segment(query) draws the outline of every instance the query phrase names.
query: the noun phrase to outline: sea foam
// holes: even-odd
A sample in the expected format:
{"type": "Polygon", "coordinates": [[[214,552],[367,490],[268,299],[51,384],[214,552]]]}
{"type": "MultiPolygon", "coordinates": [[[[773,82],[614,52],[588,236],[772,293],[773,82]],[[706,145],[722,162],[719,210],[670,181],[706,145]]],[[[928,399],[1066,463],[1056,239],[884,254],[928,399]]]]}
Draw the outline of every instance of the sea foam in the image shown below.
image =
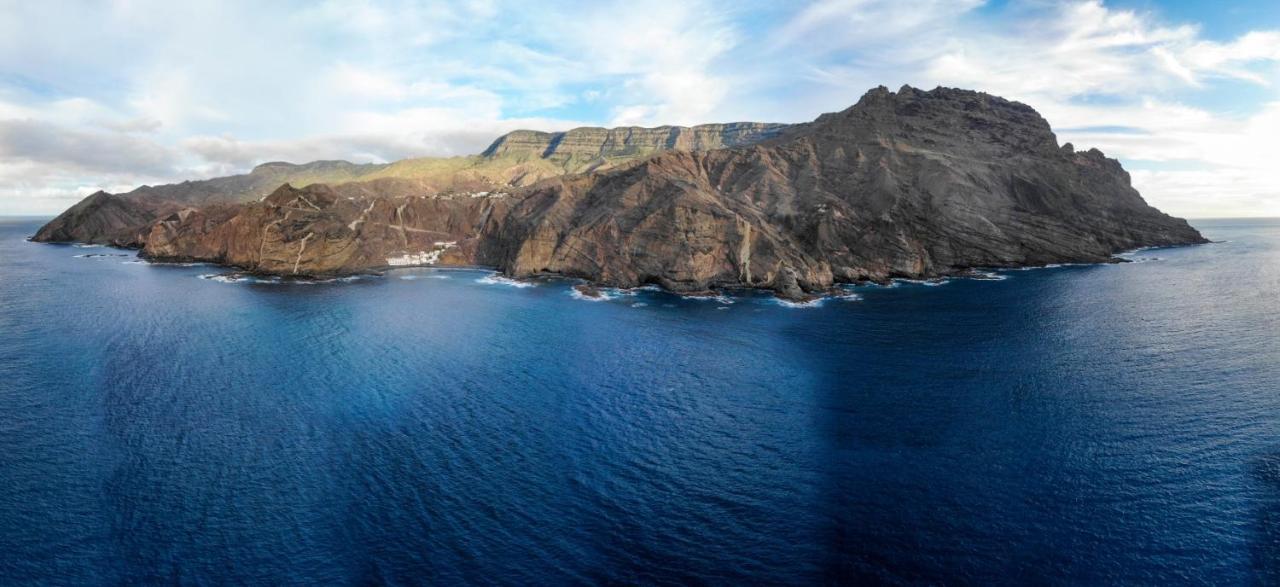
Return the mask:
{"type": "Polygon", "coordinates": [[[577,287],[570,287],[568,291],[570,296],[576,299],[593,302],[615,300],[624,297],[632,297],[636,296],[643,291],[658,292],[662,291],[660,287],[649,285],[633,288],[623,288],[607,287],[595,288],[599,295],[593,296],[581,292],[577,287]]]}
{"type": "Polygon", "coordinates": [[[334,283],[348,283],[358,281],[368,276],[357,275],[320,279],[292,278],[283,278],[279,276],[259,276],[242,273],[200,274],[197,278],[222,283],[244,283],[262,285],[312,285],[334,283]]]}
{"type": "Polygon", "coordinates": [[[517,280],[505,277],[494,273],[475,280],[474,282],[489,285],[502,285],[520,288],[527,288],[534,287],[537,285],[530,282],[517,280]]]}
{"type": "Polygon", "coordinates": [[[822,297],[804,301],[793,301],[775,297],[770,299],[779,306],[795,309],[814,308],[821,307],[827,299],[822,297]]]}

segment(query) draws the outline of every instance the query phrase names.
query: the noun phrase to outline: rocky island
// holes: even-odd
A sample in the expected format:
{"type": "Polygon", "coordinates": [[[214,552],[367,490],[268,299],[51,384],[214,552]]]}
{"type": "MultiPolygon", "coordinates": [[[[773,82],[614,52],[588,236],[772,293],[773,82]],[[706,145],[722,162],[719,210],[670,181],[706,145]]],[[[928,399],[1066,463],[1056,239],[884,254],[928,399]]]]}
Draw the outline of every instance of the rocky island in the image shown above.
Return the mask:
{"type": "Polygon", "coordinates": [[[1187,221],[1166,215],[1145,203],[1118,162],[1096,150],[1076,151],[1071,144],[1059,145],[1050,125],[1032,107],[978,92],[945,88],[923,91],[906,86],[895,93],[883,87],[871,90],[849,109],[795,125],[748,123],[649,128],[583,128],[560,133],[517,131],[499,138],[479,156],[361,165],[338,161],[264,164],[244,175],[138,189],[125,194],[94,193],[50,222],[32,238],[42,242],[89,242],[136,248],[149,260],[212,262],[266,275],[328,276],[370,272],[398,266],[487,266],[515,279],[554,274],[619,288],[655,284],[676,292],[699,292],[732,287],[766,288],[787,299],[803,299],[844,283],[949,276],[979,268],[1105,262],[1124,249],[1207,242],[1187,221]]]}

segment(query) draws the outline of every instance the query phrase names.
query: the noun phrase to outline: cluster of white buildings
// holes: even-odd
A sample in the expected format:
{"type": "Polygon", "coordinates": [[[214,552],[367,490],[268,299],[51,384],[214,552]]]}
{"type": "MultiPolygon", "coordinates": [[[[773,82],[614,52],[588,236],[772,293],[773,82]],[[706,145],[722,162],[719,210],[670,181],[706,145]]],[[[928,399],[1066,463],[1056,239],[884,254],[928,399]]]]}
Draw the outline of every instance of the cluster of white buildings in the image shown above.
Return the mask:
{"type": "Polygon", "coordinates": [[[457,245],[455,241],[438,241],[433,244],[433,249],[429,251],[422,251],[414,253],[407,253],[398,257],[390,257],[385,260],[388,266],[407,266],[434,265],[439,259],[443,252],[457,245]]]}

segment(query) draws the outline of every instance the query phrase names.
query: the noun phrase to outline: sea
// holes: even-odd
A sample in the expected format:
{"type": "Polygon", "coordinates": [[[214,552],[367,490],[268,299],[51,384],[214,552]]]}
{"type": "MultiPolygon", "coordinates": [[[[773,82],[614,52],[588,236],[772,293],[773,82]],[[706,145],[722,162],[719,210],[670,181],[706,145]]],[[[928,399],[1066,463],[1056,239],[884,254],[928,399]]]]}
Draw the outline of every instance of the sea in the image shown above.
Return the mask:
{"type": "Polygon", "coordinates": [[[1280,584],[1280,220],[1194,220],[1213,244],[1128,252],[1129,263],[988,272],[971,279],[851,287],[842,295],[799,306],[747,291],[692,299],[653,290],[607,290],[603,300],[582,299],[567,281],[512,282],[482,270],[403,269],[356,279],[300,282],[246,277],[212,265],[149,265],[127,250],[27,242],[44,219],[0,219],[0,583],[7,585],[231,584],[560,585],[595,584],[966,584],[1067,585],[1280,584]]]}

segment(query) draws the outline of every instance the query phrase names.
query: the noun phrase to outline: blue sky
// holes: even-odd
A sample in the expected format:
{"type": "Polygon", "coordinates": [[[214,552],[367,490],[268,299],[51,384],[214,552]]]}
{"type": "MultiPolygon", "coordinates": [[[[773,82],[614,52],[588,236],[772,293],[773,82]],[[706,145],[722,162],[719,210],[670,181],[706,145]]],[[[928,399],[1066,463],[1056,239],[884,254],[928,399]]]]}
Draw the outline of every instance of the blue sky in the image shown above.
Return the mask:
{"type": "Polygon", "coordinates": [[[847,107],[874,85],[973,88],[1026,102],[1044,114],[1063,141],[1101,149],[1123,161],[1147,200],[1173,214],[1194,217],[1280,215],[1280,165],[1274,164],[1280,121],[1280,2],[968,0],[819,0],[811,2],[664,0],[521,3],[490,1],[243,2],[232,0],[77,2],[0,0],[0,213],[56,213],[87,193],[242,172],[263,161],[335,158],[362,161],[476,153],[498,134],[516,128],[563,129],[584,125],[657,125],[746,120],[796,122],[847,107]]]}

